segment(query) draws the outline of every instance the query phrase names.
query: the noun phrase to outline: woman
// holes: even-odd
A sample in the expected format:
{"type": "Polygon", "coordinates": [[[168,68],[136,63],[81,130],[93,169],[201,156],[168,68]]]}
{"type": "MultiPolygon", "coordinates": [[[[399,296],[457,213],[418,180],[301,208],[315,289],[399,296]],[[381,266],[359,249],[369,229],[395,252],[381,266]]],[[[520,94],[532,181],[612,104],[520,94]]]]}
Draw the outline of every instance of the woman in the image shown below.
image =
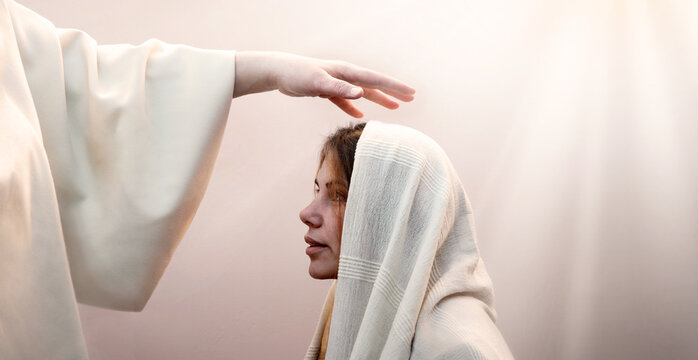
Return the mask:
{"type": "Polygon", "coordinates": [[[309,229],[305,239],[309,246],[306,251],[310,259],[309,274],[316,279],[337,278],[330,290],[314,337],[305,359],[509,359],[513,357],[494,323],[493,294],[492,285],[479,254],[473,230],[471,208],[454,169],[442,149],[431,139],[415,130],[401,126],[371,122],[339,130],[326,141],[320,156],[320,164],[315,183],[315,198],[299,215],[309,229]]]}

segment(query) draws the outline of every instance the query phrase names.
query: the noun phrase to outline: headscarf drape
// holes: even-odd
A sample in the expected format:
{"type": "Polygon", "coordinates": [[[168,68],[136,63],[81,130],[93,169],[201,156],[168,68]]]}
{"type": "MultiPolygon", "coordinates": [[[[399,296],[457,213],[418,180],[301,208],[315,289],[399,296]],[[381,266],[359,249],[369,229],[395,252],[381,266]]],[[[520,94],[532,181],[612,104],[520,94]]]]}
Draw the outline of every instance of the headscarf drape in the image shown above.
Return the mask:
{"type": "MultiPolygon", "coordinates": [[[[471,207],[458,177],[446,154],[434,141],[418,131],[403,126],[371,122],[365,127],[358,144],[345,214],[338,275],[326,359],[506,359],[512,357],[504,340],[494,323],[496,316],[494,309],[492,284],[479,253],[474,231],[471,207]]],[[[306,355],[306,359],[315,359],[319,350],[317,333],[306,355]]],[[[319,326],[323,326],[325,320],[321,318],[319,326]]]]}

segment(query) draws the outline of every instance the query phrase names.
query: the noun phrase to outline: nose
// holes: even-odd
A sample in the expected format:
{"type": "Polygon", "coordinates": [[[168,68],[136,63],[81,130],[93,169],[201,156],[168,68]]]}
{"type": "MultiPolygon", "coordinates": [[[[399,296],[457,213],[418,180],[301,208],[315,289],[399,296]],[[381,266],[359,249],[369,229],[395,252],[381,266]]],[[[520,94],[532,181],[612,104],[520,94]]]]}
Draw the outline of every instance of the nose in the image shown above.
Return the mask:
{"type": "Polygon", "coordinates": [[[301,221],[308,226],[312,228],[320,227],[321,222],[321,218],[315,210],[313,206],[314,202],[313,200],[310,204],[300,211],[299,216],[301,221]]]}

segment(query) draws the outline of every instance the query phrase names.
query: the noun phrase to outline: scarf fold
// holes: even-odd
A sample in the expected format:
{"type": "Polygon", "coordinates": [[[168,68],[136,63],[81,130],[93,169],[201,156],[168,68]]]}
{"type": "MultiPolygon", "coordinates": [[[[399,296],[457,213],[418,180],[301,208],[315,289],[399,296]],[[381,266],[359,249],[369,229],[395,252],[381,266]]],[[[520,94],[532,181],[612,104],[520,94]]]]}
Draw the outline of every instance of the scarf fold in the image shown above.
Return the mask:
{"type": "MultiPolygon", "coordinates": [[[[340,259],[326,359],[508,359],[513,357],[494,323],[495,319],[492,284],[480,256],[475,237],[471,207],[456,173],[443,150],[432,140],[420,132],[403,126],[371,122],[366,125],[358,143],[343,227],[340,259]]],[[[305,359],[317,359],[324,322],[322,317],[305,359]]],[[[333,285],[322,312],[326,318],[333,285]]]]}

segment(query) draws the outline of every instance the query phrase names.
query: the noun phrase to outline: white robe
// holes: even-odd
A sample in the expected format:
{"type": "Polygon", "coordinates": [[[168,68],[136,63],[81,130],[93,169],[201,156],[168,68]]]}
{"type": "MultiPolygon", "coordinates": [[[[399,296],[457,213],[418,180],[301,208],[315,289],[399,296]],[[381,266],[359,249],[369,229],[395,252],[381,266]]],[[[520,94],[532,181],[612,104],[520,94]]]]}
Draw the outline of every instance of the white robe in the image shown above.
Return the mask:
{"type": "Polygon", "coordinates": [[[333,302],[326,360],[363,359],[406,359],[421,360],[442,359],[505,360],[514,358],[495,324],[494,297],[492,285],[479,252],[475,235],[472,210],[456,172],[445,153],[434,141],[418,131],[402,126],[369,121],[358,142],[344,219],[337,282],[328,295],[318,326],[305,358],[311,360],[318,359],[324,326],[333,302]]]}
{"type": "Polygon", "coordinates": [[[80,31],[56,29],[50,22],[10,0],[0,0],[0,359],[86,359],[87,355],[75,301],[107,308],[136,311],[144,307],[201,200],[210,175],[224,129],[234,85],[234,53],[168,45],[152,39],[141,45],[97,46],[94,40],[80,31]]]}

